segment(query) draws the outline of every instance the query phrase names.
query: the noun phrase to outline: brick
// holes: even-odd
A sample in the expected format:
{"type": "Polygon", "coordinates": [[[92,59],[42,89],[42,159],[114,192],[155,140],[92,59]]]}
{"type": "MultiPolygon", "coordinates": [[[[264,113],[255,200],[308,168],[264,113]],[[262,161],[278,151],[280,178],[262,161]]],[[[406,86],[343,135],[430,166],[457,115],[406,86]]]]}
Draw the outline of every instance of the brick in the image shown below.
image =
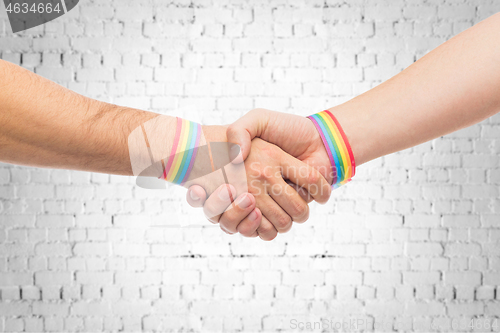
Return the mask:
{"type": "Polygon", "coordinates": [[[151,222],[151,218],[148,216],[135,215],[137,216],[118,216],[114,217],[113,221],[113,225],[116,227],[123,228],[143,228],[148,226],[151,222]]]}
{"type": "Polygon", "coordinates": [[[47,37],[41,38],[37,38],[33,40],[33,50],[36,52],[40,52],[58,50],[65,50],[69,48],[70,44],[69,39],[65,36],[56,37],[48,38],[47,37]]]}
{"type": "Polygon", "coordinates": [[[468,5],[444,5],[438,7],[438,17],[443,19],[447,19],[451,18],[456,19],[465,19],[465,20],[474,18],[475,12],[475,7],[468,5]]]}
{"type": "Polygon", "coordinates": [[[334,272],[327,272],[325,276],[325,284],[344,285],[356,285],[361,284],[362,276],[361,272],[351,271],[338,271],[334,272]]]}
{"type": "Polygon", "coordinates": [[[409,242],[406,246],[406,252],[410,257],[419,256],[440,256],[443,252],[443,246],[439,243],[434,243],[418,242],[412,243],[414,242],[409,242]]]}
{"type": "Polygon", "coordinates": [[[343,257],[360,256],[364,255],[365,253],[365,245],[363,244],[331,244],[327,245],[327,253],[331,255],[343,257]]]}
{"type": "Polygon", "coordinates": [[[70,304],[68,303],[62,303],[42,302],[38,301],[33,303],[32,307],[34,315],[49,316],[57,316],[62,317],[67,315],[69,310],[70,304]]]}
{"type": "Polygon", "coordinates": [[[440,316],[445,315],[446,311],[445,305],[441,302],[432,301],[430,302],[408,302],[406,310],[404,315],[415,316],[440,316]]]}
{"type": "Polygon", "coordinates": [[[279,272],[273,271],[253,270],[255,271],[249,271],[244,273],[244,284],[254,284],[256,285],[261,284],[279,284],[281,281],[281,275],[279,272]]]}
{"type": "Polygon", "coordinates": [[[395,256],[402,255],[403,251],[403,244],[399,243],[389,244],[391,243],[387,243],[383,244],[369,244],[368,243],[366,253],[372,256],[395,256]]]}
{"type": "Polygon", "coordinates": [[[74,226],[74,217],[69,215],[43,215],[37,217],[36,226],[42,228],[66,228],[74,226]]]}
{"type": "Polygon", "coordinates": [[[430,271],[428,272],[404,272],[403,275],[403,282],[406,284],[416,285],[435,284],[439,282],[440,280],[440,273],[438,272],[430,271]]]}
{"type": "Polygon", "coordinates": [[[72,41],[73,48],[77,51],[95,51],[102,52],[106,50],[110,50],[112,38],[92,37],[80,37],[78,38],[73,38],[72,41]]]}
{"type": "Polygon", "coordinates": [[[384,302],[384,306],[380,306],[380,304],[375,300],[367,300],[365,306],[367,314],[379,316],[394,316],[403,314],[405,310],[398,301],[388,301],[384,302]]]}
{"type": "Polygon", "coordinates": [[[481,281],[481,273],[479,272],[446,272],[445,271],[443,280],[448,284],[453,285],[480,285],[481,281]]]}
{"type": "Polygon", "coordinates": [[[117,315],[126,317],[129,316],[138,316],[145,315],[151,313],[151,303],[147,300],[136,300],[132,301],[118,301],[113,303],[113,313],[117,315]]]}
{"type": "Polygon", "coordinates": [[[162,277],[160,272],[146,272],[142,273],[126,272],[117,272],[115,276],[115,280],[117,284],[130,286],[131,285],[136,285],[140,286],[147,285],[156,285],[161,283],[162,277]]]}
{"type": "Polygon", "coordinates": [[[91,228],[103,228],[112,226],[112,220],[111,216],[108,216],[100,214],[94,214],[90,215],[77,215],[76,218],[76,227],[91,228]]]}
{"type": "Polygon", "coordinates": [[[29,185],[22,185],[17,187],[17,194],[19,197],[26,198],[50,198],[54,197],[54,186],[50,185],[39,185],[31,184],[29,185]]]}
{"type": "Polygon", "coordinates": [[[401,283],[401,274],[398,272],[385,272],[381,273],[377,272],[365,272],[364,277],[364,284],[370,285],[379,286],[397,285],[401,283]]]}
{"type": "Polygon", "coordinates": [[[114,73],[113,69],[101,68],[94,68],[90,69],[86,68],[83,68],[76,71],[76,77],[78,81],[86,82],[87,81],[94,82],[96,81],[109,82],[114,80],[114,73]]]}
{"type": "Polygon", "coordinates": [[[41,293],[39,288],[35,286],[24,286],[21,288],[22,292],[22,299],[33,300],[39,300],[41,297],[41,293]]]}
{"type": "Polygon", "coordinates": [[[53,257],[69,257],[71,254],[71,249],[69,244],[61,243],[40,243],[35,246],[35,253],[38,255],[53,257]]]}
{"type": "Polygon", "coordinates": [[[38,286],[64,285],[71,284],[72,280],[72,273],[68,272],[37,271],[35,274],[35,284],[38,286]]]}
{"type": "Polygon", "coordinates": [[[466,198],[476,199],[483,198],[494,198],[498,197],[498,190],[497,186],[484,184],[482,185],[462,185],[463,190],[463,197],[466,198]]]}
{"type": "MultiPolygon", "coordinates": [[[[500,309],[500,303],[496,302],[490,302],[492,303],[487,303],[486,306],[485,314],[488,316],[492,316],[493,317],[497,315],[499,313],[500,309]]],[[[498,326],[498,322],[496,318],[495,319],[491,318],[493,319],[490,321],[492,327],[496,329],[498,326]]]]}
{"type": "Polygon", "coordinates": [[[111,244],[102,242],[81,242],[83,243],[78,243],[74,246],[73,250],[76,255],[87,256],[102,256],[107,257],[111,252],[111,244]]]}
{"type": "Polygon", "coordinates": [[[73,76],[73,72],[71,69],[67,68],[61,68],[45,66],[40,66],[36,68],[35,73],[55,82],[68,82],[72,80],[73,76]]]}
{"type": "Polygon", "coordinates": [[[445,245],[445,255],[448,256],[464,256],[468,257],[472,256],[476,256],[480,255],[481,251],[481,247],[477,244],[475,244],[449,243],[445,245]]]}
{"type": "Polygon", "coordinates": [[[137,20],[141,21],[151,19],[153,18],[153,8],[149,6],[117,6],[114,14],[114,18],[119,20],[128,21],[132,18],[133,20],[137,20]]]}
{"type": "Polygon", "coordinates": [[[495,287],[491,286],[481,286],[476,289],[475,294],[476,299],[481,300],[490,299],[494,299],[495,289],[495,287]]]}
{"type": "Polygon", "coordinates": [[[462,228],[475,228],[479,227],[480,223],[479,220],[480,222],[479,216],[469,215],[444,215],[443,218],[443,226],[445,227],[462,228]]]}
{"type": "Polygon", "coordinates": [[[76,280],[78,283],[85,284],[95,285],[95,284],[99,285],[110,284],[113,282],[113,273],[111,272],[77,272],[76,275],[76,280]]]}
{"type": "Polygon", "coordinates": [[[17,301],[15,302],[4,302],[0,303],[0,312],[4,316],[29,316],[31,311],[30,306],[27,302],[22,303],[17,301]]]}
{"type": "Polygon", "coordinates": [[[404,219],[404,225],[409,227],[412,228],[435,228],[440,226],[440,221],[441,219],[439,215],[423,215],[411,214],[413,215],[405,216],[404,219]]]}
{"type": "Polygon", "coordinates": [[[14,287],[1,287],[0,290],[1,299],[4,300],[17,300],[21,299],[20,288],[16,286],[14,287]]]}
{"type": "Polygon", "coordinates": [[[472,303],[448,303],[447,306],[447,314],[450,316],[469,316],[480,315],[484,313],[484,305],[481,303],[476,302],[472,303]]]}
{"type": "Polygon", "coordinates": [[[359,8],[351,7],[341,7],[337,8],[327,8],[325,11],[324,16],[327,21],[359,21],[361,17],[361,11],[359,8]]]}
{"type": "Polygon", "coordinates": [[[0,51],[19,52],[29,51],[30,46],[30,42],[29,40],[25,38],[7,37],[2,37],[2,42],[0,45],[0,51]]]}
{"type": "Polygon", "coordinates": [[[106,302],[100,301],[93,301],[89,302],[85,301],[77,301],[72,303],[70,311],[71,315],[84,316],[96,316],[109,315],[112,313],[111,304],[106,302]]]}
{"type": "MultiPolygon", "coordinates": [[[[494,272],[485,272],[484,275],[484,284],[486,285],[490,285],[494,286],[495,285],[500,285],[500,273],[494,272]]],[[[497,296],[498,298],[498,295],[497,296]]]]}

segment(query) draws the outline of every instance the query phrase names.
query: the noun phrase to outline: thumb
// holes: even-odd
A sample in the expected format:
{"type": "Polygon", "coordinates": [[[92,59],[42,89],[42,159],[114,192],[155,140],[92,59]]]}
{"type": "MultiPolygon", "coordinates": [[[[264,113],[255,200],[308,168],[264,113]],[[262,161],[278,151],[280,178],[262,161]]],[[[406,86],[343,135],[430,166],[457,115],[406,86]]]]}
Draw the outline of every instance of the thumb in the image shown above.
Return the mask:
{"type": "Polygon", "coordinates": [[[188,190],[186,194],[186,199],[189,205],[193,207],[202,207],[206,201],[207,195],[205,191],[202,186],[196,185],[192,185],[188,190]]]}
{"type": "MultiPolygon", "coordinates": [[[[250,152],[252,139],[261,135],[268,122],[269,116],[268,111],[263,109],[254,109],[249,112],[232,124],[227,129],[227,138],[228,142],[236,144],[240,146],[242,159],[238,158],[234,160],[234,163],[241,163],[247,158],[250,152]]],[[[233,160],[236,156],[232,156],[233,160]]]]}

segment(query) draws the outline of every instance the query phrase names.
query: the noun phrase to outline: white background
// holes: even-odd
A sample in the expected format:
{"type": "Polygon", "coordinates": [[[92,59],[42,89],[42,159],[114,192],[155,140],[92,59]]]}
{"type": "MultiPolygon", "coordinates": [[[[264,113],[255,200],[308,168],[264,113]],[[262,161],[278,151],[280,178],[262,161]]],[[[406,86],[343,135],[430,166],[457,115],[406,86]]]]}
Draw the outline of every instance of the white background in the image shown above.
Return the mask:
{"type": "MultiPolygon", "coordinates": [[[[311,220],[270,242],[227,235],[203,221],[202,215],[184,203],[184,188],[156,191],[135,188],[133,178],[90,173],[0,165],[0,331],[89,331],[116,330],[291,331],[294,323],[334,319],[342,323],[350,318],[373,322],[358,329],[390,331],[396,326],[408,331],[432,331],[434,326],[448,332],[450,320],[478,318],[477,325],[484,325],[484,317],[496,317],[500,332],[500,167],[500,117],[494,117],[482,123],[403,152],[381,158],[360,167],[353,182],[335,191],[327,205],[311,205],[311,220]],[[203,224],[207,228],[154,228],[154,224],[203,224]]],[[[193,112],[202,112],[204,124],[227,124],[257,106],[306,116],[341,103],[386,80],[447,39],[500,10],[500,2],[492,0],[337,1],[333,0],[215,1],[82,1],[74,10],[59,19],[15,35],[11,32],[3,6],[0,12],[0,54],[3,59],[17,63],[82,94],[113,103],[187,117],[193,112]]]]}

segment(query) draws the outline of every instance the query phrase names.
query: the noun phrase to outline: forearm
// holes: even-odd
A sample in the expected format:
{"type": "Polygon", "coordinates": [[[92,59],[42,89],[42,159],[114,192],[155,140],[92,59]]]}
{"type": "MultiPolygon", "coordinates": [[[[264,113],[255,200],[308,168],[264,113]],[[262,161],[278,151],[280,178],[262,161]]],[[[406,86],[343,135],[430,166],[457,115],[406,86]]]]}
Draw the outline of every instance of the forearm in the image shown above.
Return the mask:
{"type": "Polygon", "coordinates": [[[365,93],[341,105],[330,109],[340,122],[351,144],[357,165],[387,154],[408,148],[471,125],[481,121],[500,111],[500,14],[497,14],[456,36],[429,53],[396,76],[365,93]]]}
{"type": "MultiPolygon", "coordinates": [[[[127,139],[130,132],[142,124],[159,115],[155,113],[113,105],[87,98],[20,67],[0,60],[0,160],[9,163],[43,167],[74,169],[124,175],[132,175],[127,139]]],[[[175,132],[175,118],[171,117],[171,123],[164,129],[165,141],[171,142],[175,132]]]]}

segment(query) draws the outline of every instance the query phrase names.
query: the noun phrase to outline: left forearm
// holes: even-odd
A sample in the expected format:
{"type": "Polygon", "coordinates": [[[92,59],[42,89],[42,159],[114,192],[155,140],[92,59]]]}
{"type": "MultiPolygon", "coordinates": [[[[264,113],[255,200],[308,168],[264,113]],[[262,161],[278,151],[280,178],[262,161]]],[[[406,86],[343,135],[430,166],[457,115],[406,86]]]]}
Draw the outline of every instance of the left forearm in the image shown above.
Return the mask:
{"type": "MultiPolygon", "coordinates": [[[[127,175],[132,173],[127,141],[128,136],[133,129],[150,119],[157,117],[155,113],[117,106],[87,98],[46,79],[19,67],[0,60],[0,91],[0,160],[5,162],[32,166],[73,169],[127,175]]],[[[172,128],[165,128],[165,141],[169,140],[175,130],[175,118],[172,118],[172,128]]]]}

